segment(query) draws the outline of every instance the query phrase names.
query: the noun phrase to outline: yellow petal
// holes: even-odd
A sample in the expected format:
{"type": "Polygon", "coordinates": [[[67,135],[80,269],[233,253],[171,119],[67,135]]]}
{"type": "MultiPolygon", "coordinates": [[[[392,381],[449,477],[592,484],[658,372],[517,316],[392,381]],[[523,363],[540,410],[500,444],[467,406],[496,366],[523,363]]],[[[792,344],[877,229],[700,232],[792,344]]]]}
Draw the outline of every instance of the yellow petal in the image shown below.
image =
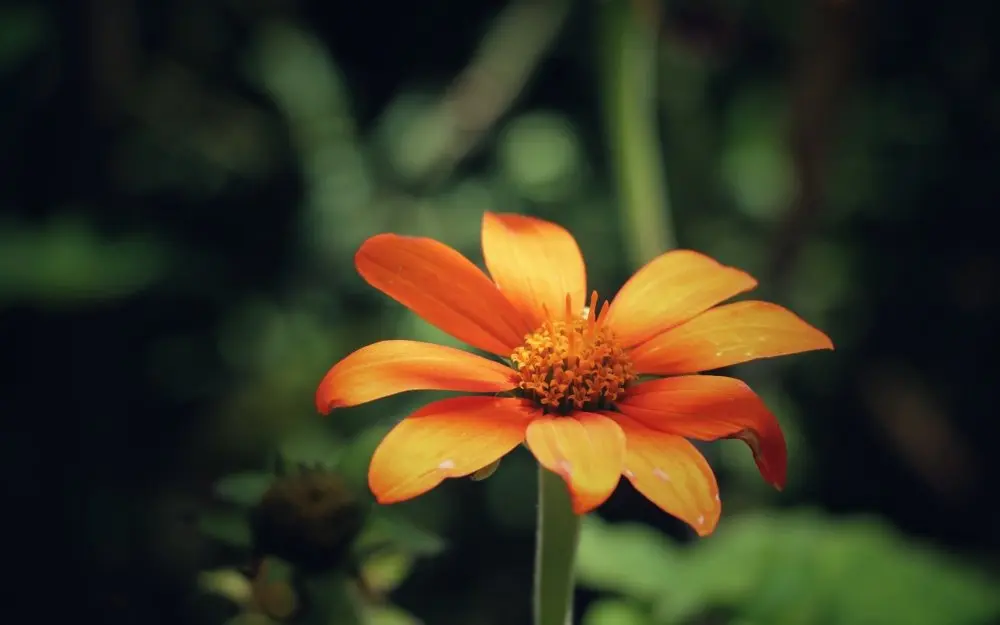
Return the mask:
{"type": "Polygon", "coordinates": [[[592,510],[604,502],[611,494],[619,482],[624,460],[625,438],[618,424],[603,415],[591,413],[576,413],[571,417],[557,417],[547,416],[536,419],[528,426],[526,440],[528,446],[540,464],[547,469],[562,476],[568,486],[576,514],[583,514],[592,510]]]}
{"type": "Polygon", "coordinates": [[[711,534],[717,525],[721,511],[718,487],[714,473],[702,454],[688,441],[683,437],[654,430],[633,419],[618,414],[614,417],[624,431],[626,438],[625,476],[640,493],[661,509],[687,523],[701,536],[711,534]]]}
{"type": "Polygon", "coordinates": [[[689,250],[675,250],[665,253],[646,264],[625,283],[612,302],[605,321],[625,347],[634,346],[668,329],[693,318],[711,307],[736,295],[754,288],[757,283],[755,279],[741,270],[723,265],[705,255],[689,250]]]}
{"type": "Polygon", "coordinates": [[[675,328],[667,331],[638,346],[629,353],[637,372],[641,373],[669,375],[707,371],[748,361],[822,349],[833,349],[833,343],[824,333],[810,325],[791,312],[775,304],[758,301],[744,301],[716,307],[675,328]]]}
{"type": "Polygon", "coordinates": [[[447,478],[467,476],[495,462],[523,441],[528,423],[538,413],[534,407],[520,399],[471,396],[447,399],[431,403],[403,420],[388,433],[374,452],[369,469],[369,485],[378,502],[385,504],[407,500],[429,491],[447,478]]]}
{"type": "Polygon", "coordinates": [[[361,348],[341,360],[325,375],[316,392],[316,407],[322,414],[339,407],[354,406],[402,392],[414,390],[435,390],[492,393],[508,391],[516,386],[513,370],[499,363],[465,351],[434,344],[403,340],[389,340],[375,343],[361,348]]]}

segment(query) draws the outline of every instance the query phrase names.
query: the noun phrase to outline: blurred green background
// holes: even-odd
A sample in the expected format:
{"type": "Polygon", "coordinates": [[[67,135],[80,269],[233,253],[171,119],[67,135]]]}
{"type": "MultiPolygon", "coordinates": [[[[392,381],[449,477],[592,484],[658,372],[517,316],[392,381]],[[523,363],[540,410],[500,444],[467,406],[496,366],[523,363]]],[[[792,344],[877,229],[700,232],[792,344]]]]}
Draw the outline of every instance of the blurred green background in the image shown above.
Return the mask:
{"type": "Polygon", "coordinates": [[[642,262],[673,246],[698,249],[760,278],[758,296],[788,306],[833,337],[837,351],[748,364],[734,370],[764,397],[784,425],[790,448],[789,488],[779,495],[763,484],[743,443],[728,441],[703,447],[720,477],[725,512],[716,535],[701,541],[624,484],[583,530],[577,612],[584,625],[970,625],[999,623],[1000,514],[992,501],[998,479],[996,395],[1000,261],[994,220],[1000,144],[999,6],[970,0],[629,0],[381,3],[274,0],[42,0],[0,4],[0,178],[0,315],[10,371],[5,388],[5,504],[15,541],[23,579],[49,580],[31,587],[109,623],[351,623],[357,607],[374,624],[508,625],[528,623],[535,492],[532,460],[520,449],[486,481],[456,480],[413,502],[376,510],[365,489],[366,462],[384,431],[431,395],[406,394],[320,419],[311,403],[317,382],[335,361],[368,341],[396,337],[456,343],[363,283],[352,267],[353,252],[366,237],[384,231],[431,236],[479,260],[479,225],[484,210],[523,212],[558,221],[577,235],[594,288],[610,296],[642,262]]]}

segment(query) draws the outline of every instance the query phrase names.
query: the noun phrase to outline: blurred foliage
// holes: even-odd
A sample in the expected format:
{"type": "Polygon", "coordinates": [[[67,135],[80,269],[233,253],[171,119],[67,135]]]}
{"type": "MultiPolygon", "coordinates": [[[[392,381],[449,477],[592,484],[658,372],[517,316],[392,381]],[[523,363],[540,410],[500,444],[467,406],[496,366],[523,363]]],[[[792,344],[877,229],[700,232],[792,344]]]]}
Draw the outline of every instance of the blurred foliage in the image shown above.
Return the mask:
{"type": "Polygon", "coordinates": [[[287,437],[272,455],[272,471],[248,471],[224,476],[215,483],[216,505],[201,512],[199,520],[203,533],[235,549],[235,554],[252,568],[249,577],[235,569],[208,570],[200,575],[200,590],[228,598],[241,610],[229,623],[264,622],[343,623],[362,622],[374,625],[416,622],[404,611],[381,600],[403,581],[419,556],[434,556],[446,547],[442,539],[387,509],[370,509],[351,494],[347,481],[329,467],[339,465],[342,458],[351,458],[328,432],[307,427],[287,437]]]}
{"type": "Polygon", "coordinates": [[[170,267],[170,250],[150,236],[135,235],[108,241],[76,211],[66,211],[66,214],[41,227],[12,222],[0,223],[0,305],[27,302],[51,307],[100,305],[133,295],[163,278],[170,267]]]}
{"type": "Polygon", "coordinates": [[[815,512],[772,512],[728,516],[715,535],[691,547],[680,547],[649,528],[632,524],[610,525],[590,517],[584,527],[578,559],[578,576],[584,585],[624,595],[640,604],[601,603],[592,607],[584,622],[605,625],[641,623],[670,625],[695,622],[718,612],[730,615],[732,622],[758,624],[890,625],[901,622],[923,625],[952,625],[984,623],[1000,616],[1000,602],[994,581],[978,570],[897,535],[883,522],[871,519],[841,519],[834,522],[815,512]]]}

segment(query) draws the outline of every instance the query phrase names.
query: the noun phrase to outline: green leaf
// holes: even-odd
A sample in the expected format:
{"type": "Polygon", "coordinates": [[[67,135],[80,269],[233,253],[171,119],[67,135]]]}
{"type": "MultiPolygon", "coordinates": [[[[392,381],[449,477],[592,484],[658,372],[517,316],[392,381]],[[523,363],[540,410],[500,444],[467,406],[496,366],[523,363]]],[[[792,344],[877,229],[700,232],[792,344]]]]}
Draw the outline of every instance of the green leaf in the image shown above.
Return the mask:
{"type": "Polygon", "coordinates": [[[217,496],[226,502],[242,506],[251,507],[258,503],[276,478],[273,474],[262,472],[244,472],[225,476],[217,481],[215,485],[215,492],[217,496]]]}
{"type": "Polygon", "coordinates": [[[366,613],[368,625],[420,625],[420,621],[415,617],[402,609],[394,606],[372,606],[367,609],[366,613]]]}
{"type": "Polygon", "coordinates": [[[384,545],[390,545],[399,549],[405,553],[418,556],[429,556],[437,554],[444,550],[446,546],[444,539],[439,536],[416,525],[403,515],[380,507],[372,516],[362,535],[358,538],[358,547],[362,550],[384,545]]]}
{"type": "Polygon", "coordinates": [[[354,581],[342,573],[333,573],[306,577],[302,579],[305,590],[305,600],[311,607],[300,622],[304,625],[362,625],[365,621],[362,614],[363,606],[354,581]]]}
{"type": "Polygon", "coordinates": [[[25,300],[44,305],[87,305],[127,297],[164,277],[171,268],[172,258],[169,248],[157,239],[145,234],[136,234],[115,239],[106,238],[86,219],[67,212],[42,226],[30,226],[4,220],[0,228],[0,304],[12,300],[25,300]]]}
{"type": "Polygon", "coordinates": [[[616,599],[603,599],[594,602],[583,617],[582,625],[650,625],[651,621],[649,615],[637,606],[630,602],[616,599]]]}
{"type": "Polygon", "coordinates": [[[412,569],[415,559],[413,555],[397,550],[384,550],[367,558],[362,565],[362,575],[370,588],[380,594],[385,594],[390,592],[403,582],[412,569]]]}
{"type": "Polygon", "coordinates": [[[252,544],[252,533],[247,515],[241,511],[231,510],[210,510],[202,513],[199,519],[199,526],[202,532],[215,539],[240,548],[249,548],[252,544]]]}
{"type": "Polygon", "coordinates": [[[498,158],[500,169],[508,183],[523,197],[535,202],[552,203],[566,200],[579,191],[584,173],[583,149],[578,131],[567,118],[560,114],[549,112],[528,112],[508,122],[501,132],[498,142],[498,158]]]}
{"type": "Polygon", "coordinates": [[[221,596],[240,606],[246,606],[251,603],[253,591],[250,580],[236,569],[218,569],[199,572],[197,579],[197,587],[205,592],[221,596]]]}
{"type": "Polygon", "coordinates": [[[609,525],[593,517],[585,520],[578,557],[578,575],[582,585],[652,602],[654,622],[669,625],[686,623],[719,609],[731,614],[736,622],[798,625],[802,624],[841,625],[977,625],[1000,615],[1000,597],[994,591],[996,581],[950,557],[901,536],[883,522],[871,519],[833,519],[808,511],[725,517],[716,534],[679,550],[652,529],[633,525],[609,525]]]}
{"type": "Polygon", "coordinates": [[[869,519],[831,519],[813,512],[776,513],[726,518],[715,535],[686,550],[680,576],[663,585],[655,612],[658,623],[682,623],[715,607],[727,607],[749,622],[776,624],[820,623],[832,625],[975,625],[1000,614],[1000,600],[988,578],[948,557],[902,537],[881,521],[869,519]]]}
{"type": "Polygon", "coordinates": [[[682,574],[677,560],[679,552],[663,535],[648,527],[636,524],[608,524],[593,516],[588,516],[583,520],[577,558],[577,574],[580,581],[585,585],[595,589],[619,592],[633,597],[653,599],[682,574]]]}

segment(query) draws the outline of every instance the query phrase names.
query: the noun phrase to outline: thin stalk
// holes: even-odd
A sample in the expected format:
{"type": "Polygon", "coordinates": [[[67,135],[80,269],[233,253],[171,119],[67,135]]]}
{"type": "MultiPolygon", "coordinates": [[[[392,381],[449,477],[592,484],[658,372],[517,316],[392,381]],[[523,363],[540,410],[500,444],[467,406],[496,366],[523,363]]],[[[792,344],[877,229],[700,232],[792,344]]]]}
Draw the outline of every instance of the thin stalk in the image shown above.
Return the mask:
{"type": "Polygon", "coordinates": [[[638,15],[635,6],[645,4],[626,0],[605,0],[598,3],[598,24],[602,72],[601,93],[607,134],[618,195],[623,234],[633,266],[639,266],[676,245],[659,131],[657,89],[657,27],[638,15]]]}
{"type": "Polygon", "coordinates": [[[570,497],[566,485],[560,476],[539,466],[538,510],[533,599],[533,625],[571,625],[573,601],[575,560],[580,528],[580,517],[573,512],[570,497]]]}

